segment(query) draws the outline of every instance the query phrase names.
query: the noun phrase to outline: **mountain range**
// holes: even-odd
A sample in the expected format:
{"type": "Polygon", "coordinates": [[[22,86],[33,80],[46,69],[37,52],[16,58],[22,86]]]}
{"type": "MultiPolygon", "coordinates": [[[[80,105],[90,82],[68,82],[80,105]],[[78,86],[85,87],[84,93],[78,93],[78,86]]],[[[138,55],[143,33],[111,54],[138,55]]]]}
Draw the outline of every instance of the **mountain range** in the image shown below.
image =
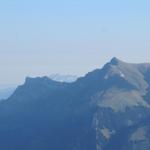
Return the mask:
{"type": "Polygon", "coordinates": [[[0,100],[6,99],[10,97],[12,95],[16,88],[15,86],[11,87],[7,86],[9,87],[5,88],[7,87],[3,88],[4,87],[0,88],[0,100]]]}
{"type": "Polygon", "coordinates": [[[150,148],[150,69],[150,63],[136,64],[124,62],[116,58],[113,58],[102,67],[88,73],[84,76],[71,83],[54,81],[48,77],[26,78],[25,83],[19,86],[11,96],[6,100],[0,102],[0,149],[3,150],[149,150],[150,148]]]}
{"type": "MultiPolygon", "coordinates": [[[[72,83],[70,82],[75,82],[77,80],[77,76],[73,75],[66,75],[56,74],[52,74],[48,77],[51,79],[55,81],[63,82],[72,83]]],[[[4,100],[8,98],[12,95],[16,88],[16,85],[14,85],[12,86],[9,85],[5,86],[3,88],[3,85],[0,89],[0,100],[4,100]]]]}
{"type": "Polygon", "coordinates": [[[56,73],[58,74],[52,74],[48,77],[51,79],[55,81],[62,82],[68,82],[66,83],[75,82],[76,81],[78,77],[74,75],[68,75],[70,74],[66,75],[68,74],[64,75],[60,74],[56,73]]]}

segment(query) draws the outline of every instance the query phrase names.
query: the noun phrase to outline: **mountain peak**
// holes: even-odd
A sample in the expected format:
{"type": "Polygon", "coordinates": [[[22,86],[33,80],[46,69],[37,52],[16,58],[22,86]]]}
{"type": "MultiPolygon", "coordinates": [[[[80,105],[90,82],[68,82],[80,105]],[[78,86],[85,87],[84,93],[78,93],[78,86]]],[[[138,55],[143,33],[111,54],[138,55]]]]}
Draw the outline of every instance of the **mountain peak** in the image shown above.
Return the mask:
{"type": "Polygon", "coordinates": [[[121,62],[122,62],[122,61],[115,57],[113,57],[110,62],[110,63],[115,65],[121,62]]]}

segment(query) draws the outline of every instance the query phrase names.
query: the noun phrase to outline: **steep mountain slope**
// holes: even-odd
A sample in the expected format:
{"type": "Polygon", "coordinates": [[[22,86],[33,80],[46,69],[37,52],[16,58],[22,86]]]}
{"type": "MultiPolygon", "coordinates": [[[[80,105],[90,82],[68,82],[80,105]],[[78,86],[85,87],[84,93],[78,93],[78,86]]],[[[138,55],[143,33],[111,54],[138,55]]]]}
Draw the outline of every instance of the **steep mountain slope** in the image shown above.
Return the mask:
{"type": "Polygon", "coordinates": [[[12,96],[8,100],[0,102],[0,149],[5,150],[51,150],[127,150],[149,150],[150,146],[150,136],[147,134],[150,130],[149,122],[150,118],[150,83],[149,85],[150,77],[150,64],[132,64],[126,63],[115,58],[114,58],[101,69],[95,70],[89,73],[84,77],[77,79],[77,81],[72,83],[62,83],[54,81],[46,77],[40,78],[27,78],[24,85],[18,87],[12,96]]]}

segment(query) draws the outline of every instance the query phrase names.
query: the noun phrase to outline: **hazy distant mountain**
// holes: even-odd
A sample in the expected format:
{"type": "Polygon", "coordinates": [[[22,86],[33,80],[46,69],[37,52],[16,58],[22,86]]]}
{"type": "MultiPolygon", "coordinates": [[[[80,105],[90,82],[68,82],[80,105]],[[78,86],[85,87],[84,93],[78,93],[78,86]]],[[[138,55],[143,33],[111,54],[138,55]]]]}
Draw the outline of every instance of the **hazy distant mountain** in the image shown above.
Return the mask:
{"type": "Polygon", "coordinates": [[[132,64],[123,62],[116,58],[114,58],[101,69],[97,69],[89,73],[85,76],[72,83],[63,83],[54,81],[47,77],[27,78],[24,84],[18,87],[12,96],[5,101],[0,102],[0,149],[5,150],[84,150],[150,150],[150,68],[150,64],[132,64]]]}
{"type": "Polygon", "coordinates": [[[9,88],[0,88],[0,100],[5,99],[6,99],[12,95],[16,88],[17,87],[9,87],[11,88],[7,87],[9,88]]]}
{"type": "Polygon", "coordinates": [[[77,80],[77,76],[73,75],[65,75],[57,74],[53,74],[49,76],[50,79],[61,82],[69,82],[67,83],[72,82],[73,82],[77,80]]]}

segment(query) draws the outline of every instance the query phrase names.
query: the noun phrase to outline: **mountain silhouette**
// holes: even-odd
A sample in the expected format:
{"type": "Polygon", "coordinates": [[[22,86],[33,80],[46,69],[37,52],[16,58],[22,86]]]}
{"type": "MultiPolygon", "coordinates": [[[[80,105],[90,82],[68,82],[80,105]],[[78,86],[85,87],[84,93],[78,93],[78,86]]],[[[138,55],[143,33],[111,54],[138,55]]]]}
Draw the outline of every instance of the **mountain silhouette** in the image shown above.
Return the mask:
{"type": "Polygon", "coordinates": [[[33,78],[27,77],[24,84],[18,87],[12,95],[6,100],[0,102],[0,149],[5,150],[150,150],[150,135],[148,134],[150,130],[150,63],[137,64],[127,63],[122,61],[117,58],[113,58],[110,62],[106,63],[101,69],[97,69],[88,73],[84,77],[78,78],[74,83],[67,83],[54,81],[47,77],[41,77],[33,78]]]}

